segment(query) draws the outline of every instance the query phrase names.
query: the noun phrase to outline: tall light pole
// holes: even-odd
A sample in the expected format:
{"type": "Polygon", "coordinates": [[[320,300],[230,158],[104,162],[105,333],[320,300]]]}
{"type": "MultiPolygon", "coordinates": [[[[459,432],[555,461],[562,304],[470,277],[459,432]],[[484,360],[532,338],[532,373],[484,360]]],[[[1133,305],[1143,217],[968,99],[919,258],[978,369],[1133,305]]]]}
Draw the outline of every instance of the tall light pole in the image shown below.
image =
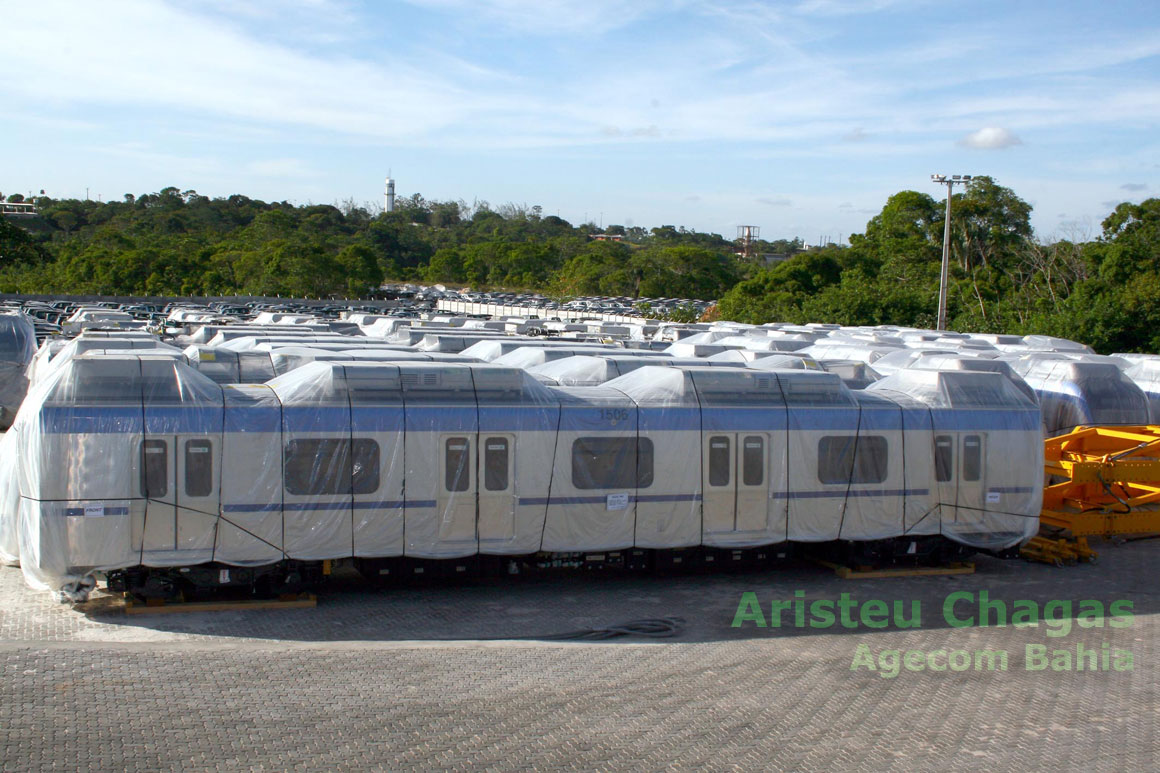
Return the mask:
{"type": "Polygon", "coordinates": [[[937,323],[936,330],[945,330],[947,317],[947,292],[949,265],[951,208],[953,184],[961,184],[965,185],[972,179],[972,175],[947,175],[931,174],[931,180],[939,184],[945,184],[947,188],[946,206],[940,280],[940,284],[937,323]]]}

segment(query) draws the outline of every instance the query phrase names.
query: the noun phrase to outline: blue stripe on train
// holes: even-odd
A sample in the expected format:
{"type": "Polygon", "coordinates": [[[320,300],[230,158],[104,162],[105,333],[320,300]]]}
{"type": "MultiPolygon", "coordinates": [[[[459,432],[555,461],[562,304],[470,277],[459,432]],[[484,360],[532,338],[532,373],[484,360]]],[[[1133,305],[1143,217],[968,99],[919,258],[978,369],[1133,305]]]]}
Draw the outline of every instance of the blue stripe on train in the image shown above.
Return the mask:
{"type": "Polygon", "coordinates": [[[776,499],[802,499],[845,498],[879,497],[884,498],[906,496],[925,496],[930,494],[930,489],[856,489],[844,490],[822,491],[776,492],[771,496],[776,499]]]}
{"type": "MultiPolygon", "coordinates": [[[[608,494],[596,496],[559,497],[519,497],[518,504],[522,506],[544,505],[593,504],[606,504],[608,500],[608,494]]],[[[654,503],[665,502],[685,502],[702,501],[702,495],[698,494],[654,495],[636,495],[628,494],[628,502],[654,503]]]]}
{"type": "MultiPolygon", "coordinates": [[[[150,407],[143,413],[140,407],[44,406],[40,410],[39,423],[46,433],[97,434],[141,434],[143,417],[150,432],[170,434],[218,434],[224,425],[221,407],[150,407]]],[[[285,407],[281,424],[272,421],[271,409],[227,408],[224,423],[232,431],[267,432],[282,428],[295,432],[347,430],[355,418],[355,432],[397,431],[400,423],[397,406],[347,408],[342,406],[285,407]]],[[[474,406],[416,407],[404,411],[405,425],[412,431],[460,431],[477,426],[477,419],[484,422],[484,431],[554,430],[557,424],[555,407],[485,407],[478,412],[474,406]]],[[[778,431],[786,428],[786,410],[779,408],[655,408],[646,406],[638,412],[646,430],[661,423],[673,431],[778,431]]],[[[1040,431],[1039,412],[1027,410],[973,410],[933,409],[928,415],[926,411],[908,412],[907,421],[931,415],[935,431],[986,431],[991,430],[1040,431]]],[[[850,408],[794,408],[788,410],[788,429],[808,431],[853,431],[858,425],[857,411],[850,408]]],[[[637,409],[626,407],[627,416],[616,421],[601,417],[601,408],[565,406],[560,427],[565,431],[637,431],[637,409]]],[[[904,412],[889,410],[865,410],[862,414],[862,431],[900,429],[904,412]]]]}

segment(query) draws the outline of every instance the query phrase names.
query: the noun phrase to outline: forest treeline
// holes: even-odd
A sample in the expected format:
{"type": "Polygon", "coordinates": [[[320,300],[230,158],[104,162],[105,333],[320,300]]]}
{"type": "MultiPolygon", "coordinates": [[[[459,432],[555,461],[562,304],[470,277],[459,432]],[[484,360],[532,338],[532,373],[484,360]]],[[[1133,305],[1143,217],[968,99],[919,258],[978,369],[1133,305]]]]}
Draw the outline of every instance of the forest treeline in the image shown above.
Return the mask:
{"type": "MultiPolygon", "coordinates": [[[[593,295],[717,299],[720,318],[757,323],[773,321],[934,326],[945,202],[912,190],[894,194],[848,245],[805,250],[800,241],[758,242],[754,251],[792,256],[771,267],[737,257],[734,243],[720,236],[674,227],[575,226],[536,207],[428,201],[418,195],[400,200],[394,212],[373,213],[350,202],[338,206],[259,201],[239,195],[216,199],[170,187],[158,192],[107,202],[37,198],[37,218],[0,218],[0,292],[179,295],[276,295],[302,297],[366,297],[384,281],[448,282],[476,287],[536,290],[557,296],[593,295]]],[[[1102,351],[1160,351],[1160,199],[1118,205],[1103,222],[1101,233],[1051,241],[1036,240],[1030,225],[1031,205],[988,177],[977,177],[952,201],[951,278],[948,300],[951,329],[966,331],[1053,334],[1083,341],[1102,351]]]]}

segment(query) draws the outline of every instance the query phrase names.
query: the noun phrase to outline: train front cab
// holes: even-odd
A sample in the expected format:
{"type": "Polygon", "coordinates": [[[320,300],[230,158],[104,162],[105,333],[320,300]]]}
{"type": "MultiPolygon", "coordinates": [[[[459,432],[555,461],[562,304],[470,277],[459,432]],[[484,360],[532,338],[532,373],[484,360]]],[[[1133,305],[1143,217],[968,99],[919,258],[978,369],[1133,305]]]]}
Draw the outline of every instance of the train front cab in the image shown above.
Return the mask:
{"type": "Polygon", "coordinates": [[[186,365],[169,359],[140,356],[140,390],[144,421],[144,430],[139,453],[133,455],[133,476],[139,483],[145,509],[141,521],[134,520],[134,541],[141,540],[141,563],[147,566],[180,566],[206,562],[212,559],[220,502],[219,489],[221,464],[224,397],[220,386],[186,365]]]}
{"type": "Polygon", "coordinates": [[[38,388],[27,417],[19,425],[22,562],[26,575],[39,584],[77,578],[97,569],[133,566],[183,566],[211,560],[218,510],[218,473],[221,455],[222,391],[216,384],[168,356],[84,355],[71,361],[38,388]]]}

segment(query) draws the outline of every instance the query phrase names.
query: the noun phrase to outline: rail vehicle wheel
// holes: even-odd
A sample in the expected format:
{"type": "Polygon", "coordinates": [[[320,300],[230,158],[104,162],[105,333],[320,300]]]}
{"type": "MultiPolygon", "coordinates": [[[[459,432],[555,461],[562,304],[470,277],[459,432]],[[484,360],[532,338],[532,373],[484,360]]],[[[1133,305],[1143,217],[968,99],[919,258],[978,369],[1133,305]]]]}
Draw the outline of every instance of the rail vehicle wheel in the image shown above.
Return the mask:
{"type": "Polygon", "coordinates": [[[145,600],[180,601],[185,598],[184,588],[179,583],[168,577],[154,573],[150,573],[143,584],[131,592],[145,600]]]}

